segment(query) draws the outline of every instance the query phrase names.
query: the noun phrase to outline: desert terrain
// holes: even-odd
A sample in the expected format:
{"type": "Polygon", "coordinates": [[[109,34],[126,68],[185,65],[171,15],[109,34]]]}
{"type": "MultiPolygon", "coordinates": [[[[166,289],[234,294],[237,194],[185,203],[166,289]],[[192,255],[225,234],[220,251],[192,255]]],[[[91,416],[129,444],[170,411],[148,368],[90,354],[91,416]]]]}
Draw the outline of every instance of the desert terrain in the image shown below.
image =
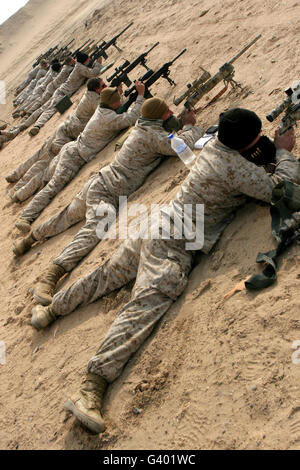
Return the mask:
{"type": "MultiPolygon", "coordinates": [[[[85,430],[63,411],[64,401],[78,389],[88,360],[94,353],[119,310],[130,297],[130,285],[56,322],[44,331],[37,332],[30,326],[31,310],[34,304],[28,291],[53,259],[78,231],[78,225],[34,248],[17,261],[13,256],[11,243],[21,235],[13,226],[24,205],[13,204],[6,193],[10,187],[3,177],[34,152],[77,105],[84,91],[84,86],[72,99],[74,106],[63,115],[56,114],[33,139],[25,131],[1,150],[0,184],[1,206],[0,252],[1,299],[0,340],[6,343],[6,364],[0,365],[0,449],[300,449],[300,366],[291,361],[293,341],[300,340],[300,247],[296,242],[280,260],[277,284],[259,292],[240,292],[225,302],[224,295],[246,276],[260,270],[255,263],[256,253],[273,248],[268,206],[251,202],[240,211],[211,254],[199,256],[199,262],[192,272],[187,289],[166,314],[146,343],[128,363],[120,377],[109,387],[103,411],[108,430],[96,437],[85,430]]],[[[197,123],[205,128],[218,122],[219,113],[230,107],[238,106],[254,110],[262,119],[264,133],[272,137],[277,124],[268,122],[264,116],[285,98],[284,90],[299,78],[300,6],[298,0],[222,0],[151,0],[105,0],[30,0],[28,4],[0,27],[0,79],[5,81],[7,91],[6,104],[0,104],[0,119],[12,124],[13,94],[18,84],[25,78],[37,56],[55,44],[75,38],[77,47],[88,38],[109,39],[133,20],[133,26],[117,41],[123,52],[110,48],[108,54],[118,67],[125,59],[132,60],[159,40],[159,45],[149,56],[148,65],[155,69],[174,57],[185,47],[187,51],[171,68],[170,76],[176,83],[175,88],[161,78],[150,91],[172,103],[174,98],[184,91],[186,85],[201,75],[203,67],[213,74],[258,34],[262,35],[259,41],[235,62],[235,79],[242,84],[243,89],[228,90],[219,100],[198,114],[197,123]]],[[[167,158],[150,176],[142,187],[130,197],[130,201],[146,204],[168,202],[173,198],[188,171],[179,160],[167,158]]],[[[52,201],[33,226],[47,219],[68,204],[90,175],[113,160],[115,142],[112,142],[52,201]]],[[[65,287],[94,269],[118,247],[119,241],[105,240],[58,286],[65,287]]],[[[221,83],[198,104],[204,105],[222,88],[221,83]]],[[[300,158],[299,132],[296,128],[298,141],[293,153],[300,158]]],[[[138,67],[130,76],[138,79],[144,69],[138,67]]],[[[178,112],[183,108],[172,105],[173,111],[178,112]]]]}

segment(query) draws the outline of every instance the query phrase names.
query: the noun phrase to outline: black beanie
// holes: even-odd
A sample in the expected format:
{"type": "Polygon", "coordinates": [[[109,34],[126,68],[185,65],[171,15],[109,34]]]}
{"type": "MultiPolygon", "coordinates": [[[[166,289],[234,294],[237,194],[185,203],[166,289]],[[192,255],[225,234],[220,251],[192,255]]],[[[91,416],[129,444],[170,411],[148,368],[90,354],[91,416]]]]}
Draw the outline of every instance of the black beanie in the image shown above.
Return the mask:
{"type": "Polygon", "coordinates": [[[51,67],[54,72],[58,72],[60,71],[62,66],[61,65],[60,63],[55,63],[51,65],[51,67]]]}
{"type": "Polygon", "coordinates": [[[262,123],[259,117],[253,112],[249,110],[241,108],[234,108],[220,114],[219,119],[218,134],[218,138],[223,144],[232,149],[239,150],[249,145],[258,135],[261,130],[262,123]]]}
{"type": "Polygon", "coordinates": [[[88,55],[80,51],[78,53],[77,51],[76,57],[77,61],[81,63],[82,64],[87,61],[86,60],[90,57],[88,55]]]}

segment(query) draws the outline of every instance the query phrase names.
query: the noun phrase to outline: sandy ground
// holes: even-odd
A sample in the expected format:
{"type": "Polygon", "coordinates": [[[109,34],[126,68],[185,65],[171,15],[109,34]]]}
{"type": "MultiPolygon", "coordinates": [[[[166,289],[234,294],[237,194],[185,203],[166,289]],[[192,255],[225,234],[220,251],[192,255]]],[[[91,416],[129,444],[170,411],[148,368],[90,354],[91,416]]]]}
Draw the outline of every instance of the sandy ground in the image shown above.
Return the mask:
{"type": "MultiPolygon", "coordinates": [[[[34,140],[23,133],[1,151],[1,176],[0,193],[2,202],[0,244],[1,256],[1,302],[0,339],[7,344],[6,365],[0,365],[0,448],[6,449],[300,449],[300,366],[292,363],[292,342],[300,340],[299,245],[294,245],[281,260],[278,284],[258,293],[241,292],[225,302],[224,294],[247,275],[256,271],[255,254],[273,247],[268,207],[253,202],[241,210],[210,256],[201,256],[191,275],[187,289],[165,316],[147,342],[129,362],[120,378],[110,386],[104,405],[107,430],[102,436],[92,436],[65,414],[63,404],[70,394],[77,390],[86,365],[121,307],[129,298],[131,285],[59,321],[43,332],[35,332],[30,325],[32,302],[28,291],[51,261],[78,230],[78,226],[36,247],[17,262],[12,258],[12,241],[21,235],[13,228],[21,207],[9,202],[4,176],[37,149],[66,116],[55,115],[34,140]]],[[[0,75],[8,87],[7,105],[1,105],[1,119],[11,121],[13,91],[26,74],[36,56],[58,41],[75,37],[78,45],[88,37],[109,38],[133,19],[134,24],[119,41],[123,53],[110,49],[109,59],[120,65],[125,58],[132,59],[159,39],[160,44],[149,57],[149,65],[155,68],[172,58],[185,46],[188,50],[172,67],[171,76],[178,84],[174,88],[161,78],[152,91],[170,102],[183,91],[186,83],[197,78],[205,66],[212,74],[260,32],[263,36],[236,64],[236,80],[242,83],[244,90],[232,90],[198,116],[198,123],[206,127],[216,122],[220,112],[229,107],[238,106],[252,108],[261,116],[265,133],[272,136],[276,125],[268,122],[264,116],[284,98],[283,90],[299,77],[297,51],[300,43],[299,2],[295,0],[234,0],[213,1],[207,0],[132,1],[31,0],[27,6],[0,27],[1,58],[0,75]],[[95,8],[101,10],[92,17],[95,8]],[[88,27],[83,24],[89,16],[88,27]]],[[[167,159],[129,200],[148,205],[171,200],[187,172],[179,161],[167,159]]],[[[48,207],[36,223],[46,219],[68,203],[91,174],[114,158],[114,141],[82,170],[77,177],[48,207]]],[[[92,270],[116,248],[118,241],[104,241],[60,284],[66,286],[92,270]]],[[[73,109],[82,95],[83,89],[75,96],[73,109]]],[[[136,69],[131,78],[139,77],[143,69],[136,69]]],[[[221,87],[221,83],[208,97],[213,97],[221,87]]],[[[294,154],[299,156],[299,143],[294,154]]]]}

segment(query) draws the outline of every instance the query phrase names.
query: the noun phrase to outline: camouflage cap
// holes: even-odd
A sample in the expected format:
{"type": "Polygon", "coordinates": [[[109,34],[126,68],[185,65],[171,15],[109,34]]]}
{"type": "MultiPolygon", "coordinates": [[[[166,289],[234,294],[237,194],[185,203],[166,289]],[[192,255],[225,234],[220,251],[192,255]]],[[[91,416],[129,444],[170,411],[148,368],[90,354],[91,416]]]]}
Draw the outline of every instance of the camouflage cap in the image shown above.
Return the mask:
{"type": "Polygon", "coordinates": [[[117,88],[110,87],[106,87],[105,89],[101,91],[100,98],[100,104],[104,104],[109,106],[110,105],[119,102],[121,99],[120,95],[117,88]]]}
{"type": "Polygon", "coordinates": [[[169,108],[167,104],[163,99],[155,97],[146,100],[143,104],[141,110],[142,117],[150,119],[161,119],[163,115],[169,108]]]}

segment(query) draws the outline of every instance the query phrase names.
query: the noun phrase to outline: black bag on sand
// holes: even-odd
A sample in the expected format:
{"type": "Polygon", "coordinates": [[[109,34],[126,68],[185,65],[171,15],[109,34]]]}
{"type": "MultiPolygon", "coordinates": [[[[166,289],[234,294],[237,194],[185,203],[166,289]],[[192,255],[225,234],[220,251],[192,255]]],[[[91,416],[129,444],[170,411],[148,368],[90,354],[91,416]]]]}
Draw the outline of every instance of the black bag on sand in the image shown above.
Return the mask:
{"type": "Polygon", "coordinates": [[[68,109],[73,105],[71,104],[73,104],[71,100],[68,96],[64,96],[55,106],[55,108],[60,112],[58,113],[62,114],[68,109]]]}

